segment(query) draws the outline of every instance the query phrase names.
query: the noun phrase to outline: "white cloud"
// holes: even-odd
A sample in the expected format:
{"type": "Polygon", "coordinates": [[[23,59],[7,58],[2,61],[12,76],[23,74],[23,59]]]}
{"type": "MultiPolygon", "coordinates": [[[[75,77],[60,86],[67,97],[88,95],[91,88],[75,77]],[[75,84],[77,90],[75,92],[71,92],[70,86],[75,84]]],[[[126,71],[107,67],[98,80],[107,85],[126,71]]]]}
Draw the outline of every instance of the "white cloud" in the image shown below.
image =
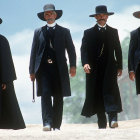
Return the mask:
{"type": "Polygon", "coordinates": [[[127,36],[129,36],[131,31],[139,27],[140,25],[140,19],[135,18],[132,14],[134,12],[139,10],[140,9],[140,5],[138,6],[139,5],[135,6],[136,5],[129,7],[120,13],[117,13],[112,16],[110,16],[108,20],[108,24],[112,26],[113,27],[117,28],[119,32],[120,39],[121,41],[127,36]]]}
{"type": "Polygon", "coordinates": [[[82,24],[73,23],[69,22],[61,22],[60,25],[69,29],[70,29],[71,33],[73,34],[77,33],[82,32],[85,30],[85,26],[82,26],[82,24]]]}
{"type": "Polygon", "coordinates": [[[24,30],[8,37],[9,42],[11,47],[12,54],[15,55],[24,55],[29,54],[30,50],[31,50],[31,46],[33,38],[33,33],[35,32],[29,29],[25,29],[27,30],[24,30]]]}

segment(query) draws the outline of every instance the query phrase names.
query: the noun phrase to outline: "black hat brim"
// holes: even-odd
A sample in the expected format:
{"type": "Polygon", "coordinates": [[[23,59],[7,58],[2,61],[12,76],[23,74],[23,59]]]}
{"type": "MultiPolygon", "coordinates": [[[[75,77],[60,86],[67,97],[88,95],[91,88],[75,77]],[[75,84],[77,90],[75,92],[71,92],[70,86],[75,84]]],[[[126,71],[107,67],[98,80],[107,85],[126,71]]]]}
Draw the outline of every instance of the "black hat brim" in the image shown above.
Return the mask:
{"type": "Polygon", "coordinates": [[[0,17],[0,25],[2,23],[2,19],[0,17]]]}
{"type": "Polygon", "coordinates": [[[139,18],[140,18],[140,11],[136,11],[138,12],[134,12],[133,15],[134,17],[139,18]]]}
{"type": "MultiPolygon", "coordinates": [[[[60,18],[62,16],[63,12],[62,10],[53,10],[55,11],[57,15],[56,20],[60,18]]],[[[38,18],[44,21],[46,21],[44,17],[44,12],[41,12],[37,14],[38,18]]]]}
{"type": "Polygon", "coordinates": [[[97,15],[101,14],[105,14],[109,15],[109,16],[114,14],[114,12],[110,12],[108,13],[98,13],[91,15],[88,16],[91,17],[95,17],[97,15]]]}

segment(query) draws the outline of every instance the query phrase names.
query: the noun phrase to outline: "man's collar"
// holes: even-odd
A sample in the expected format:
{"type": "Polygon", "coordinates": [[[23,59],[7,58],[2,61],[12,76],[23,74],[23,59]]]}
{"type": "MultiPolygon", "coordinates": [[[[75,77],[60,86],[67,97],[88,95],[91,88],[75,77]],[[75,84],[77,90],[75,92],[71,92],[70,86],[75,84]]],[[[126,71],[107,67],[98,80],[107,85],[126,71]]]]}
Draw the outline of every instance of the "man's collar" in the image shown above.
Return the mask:
{"type": "Polygon", "coordinates": [[[103,26],[102,26],[99,24],[97,24],[99,32],[101,28],[102,29],[106,30],[106,24],[103,26]]]}
{"type": "Polygon", "coordinates": [[[99,24],[97,24],[99,28],[106,28],[106,24],[103,26],[102,26],[99,24]]]}
{"type": "Polygon", "coordinates": [[[56,26],[56,22],[55,22],[51,24],[48,24],[47,22],[47,26],[50,27],[55,27],[56,26]]]}

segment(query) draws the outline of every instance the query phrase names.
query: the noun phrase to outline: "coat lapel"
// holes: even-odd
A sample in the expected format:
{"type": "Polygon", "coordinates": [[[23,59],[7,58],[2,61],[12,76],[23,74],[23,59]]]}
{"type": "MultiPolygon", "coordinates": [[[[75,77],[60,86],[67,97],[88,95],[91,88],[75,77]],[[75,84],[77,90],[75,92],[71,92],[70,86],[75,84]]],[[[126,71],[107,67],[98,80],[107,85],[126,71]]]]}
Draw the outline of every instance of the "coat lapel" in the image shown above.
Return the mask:
{"type": "Polygon", "coordinates": [[[140,26],[137,30],[138,42],[140,46],[140,26]]]}
{"type": "Polygon", "coordinates": [[[111,31],[109,26],[107,24],[106,26],[106,30],[107,34],[110,34],[111,31]]]}
{"type": "Polygon", "coordinates": [[[47,25],[46,25],[42,27],[41,32],[41,40],[44,42],[46,42],[46,38],[45,40],[46,34],[46,30],[47,26],[46,28],[47,25]]]}
{"type": "Polygon", "coordinates": [[[106,26],[106,37],[107,43],[111,42],[111,40],[109,39],[113,38],[110,36],[112,36],[112,32],[111,28],[107,25],[106,26]]]}
{"type": "MultiPolygon", "coordinates": [[[[54,48],[57,48],[55,47],[59,45],[56,44],[59,44],[59,37],[61,36],[60,31],[61,33],[59,25],[56,24],[54,38],[54,48]]],[[[40,38],[41,42],[41,45],[42,43],[44,47],[46,44],[46,39],[44,38],[48,37],[46,35],[46,31],[47,25],[46,25],[42,27],[41,30],[40,36],[41,40],[40,38]]]]}
{"type": "Polygon", "coordinates": [[[54,38],[54,46],[55,50],[57,45],[58,46],[57,44],[59,44],[59,37],[61,36],[60,32],[61,32],[60,28],[58,24],[56,24],[54,38]]]}

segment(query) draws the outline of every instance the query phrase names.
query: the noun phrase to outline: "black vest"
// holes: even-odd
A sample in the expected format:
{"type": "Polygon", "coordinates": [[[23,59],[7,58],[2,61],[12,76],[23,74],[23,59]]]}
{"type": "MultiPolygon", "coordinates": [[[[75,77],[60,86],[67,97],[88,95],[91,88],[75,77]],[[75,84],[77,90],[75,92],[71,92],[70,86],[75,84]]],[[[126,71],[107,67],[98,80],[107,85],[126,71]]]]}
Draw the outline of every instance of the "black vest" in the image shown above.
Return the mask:
{"type": "Polygon", "coordinates": [[[43,56],[42,60],[43,62],[47,62],[48,58],[49,59],[53,60],[54,63],[56,59],[56,56],[54,46],[54,37],[55,29],[50,29],[52,30],[48,29],[47,31],[47,26],[43,31],[44,36],[46,41],[46,44],[43,56]]]}
{"type": "Polygon", "coordinates": [[[100,30],[98,30],[98,35],[97,33],[98,37],[98,46],[97,44],[98,48],[98,50],[97,48],[98,52],[97,58],[99,63],[100,64],[106,65],[108,56],[108,52],[107,37],[107,31],[106,30],[108,29],[104,30],[103,32],[100,30]]]}

